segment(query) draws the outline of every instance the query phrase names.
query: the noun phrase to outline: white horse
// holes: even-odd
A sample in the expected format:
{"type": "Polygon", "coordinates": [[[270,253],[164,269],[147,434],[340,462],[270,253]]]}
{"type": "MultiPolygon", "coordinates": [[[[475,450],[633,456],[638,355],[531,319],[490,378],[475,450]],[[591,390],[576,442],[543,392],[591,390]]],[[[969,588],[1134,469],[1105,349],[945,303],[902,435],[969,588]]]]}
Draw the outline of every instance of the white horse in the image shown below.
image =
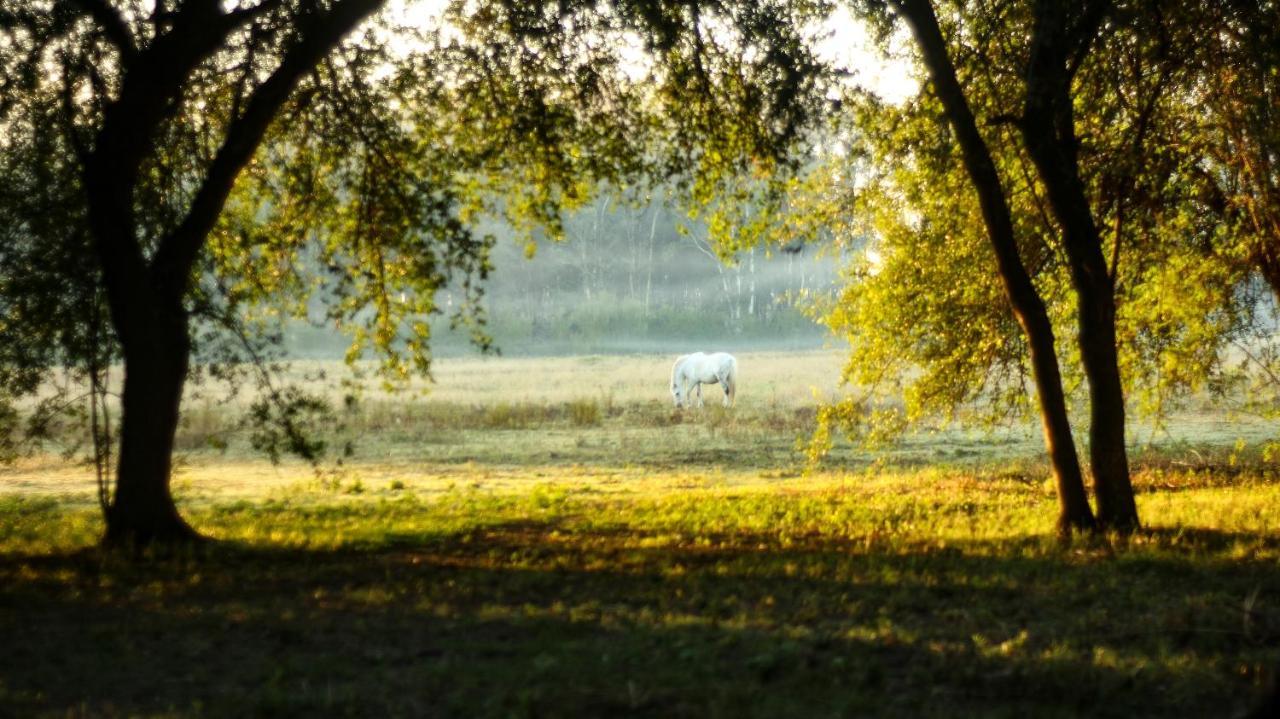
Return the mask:
{"type": "Polygon", "coordinates": [[[703,406],[701,384],[720,384],[724,390],[724,407],[732,406],[736,394],[737,376],[737,361],[733,356],[722,352],[709,354],[698,352],[679,357],[672,368],[671,383],[671,390],[676,408],[693,403],[689,401],[690,392],[696,393],[698,406],[703,406]]]}

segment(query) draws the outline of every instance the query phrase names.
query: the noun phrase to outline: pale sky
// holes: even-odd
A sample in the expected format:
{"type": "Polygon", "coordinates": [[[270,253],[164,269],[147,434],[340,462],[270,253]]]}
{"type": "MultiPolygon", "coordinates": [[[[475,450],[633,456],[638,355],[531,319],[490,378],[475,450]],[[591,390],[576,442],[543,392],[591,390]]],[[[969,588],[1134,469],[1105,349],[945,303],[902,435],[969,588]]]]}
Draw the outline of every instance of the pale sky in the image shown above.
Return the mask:
{"type": "MultiPolygon", "coordinates": [[[[911,64],[902,57],[906,38],[898,38],[894,45],[894,57],[886,57],[875,45],[864,24],[855,18],[844,6],[838,7],[821,32],[826,37],[818,43],[816,50],[821,59],[854,70],[857,74],[853,80],[874,91],[888,102],[899,102],[915,94],[919,84],[912,73],[911,64]]],[[[394,21],[417,27],[439,26],[439,19],[449,0],[390,0],[387,11],[394,21]]],[[[640,52],[637,40],[636,53],[640,52]]]]}
{"type": "Polygon", "coordinates": [[[865,24],[853,17],[846,7],[841,6],[836,9],[825,29],[831,35],[817,44],[817,53],[821,59],[855,70],[857,74],[855,81],[874,91],[887,101],[895,103],[900,102],[915,94],[920,89],[911,64],[905,57],[906,36],[901,35],[894,37],[892,52],[895,57],[886,57],[875,44],[865,24]]]}

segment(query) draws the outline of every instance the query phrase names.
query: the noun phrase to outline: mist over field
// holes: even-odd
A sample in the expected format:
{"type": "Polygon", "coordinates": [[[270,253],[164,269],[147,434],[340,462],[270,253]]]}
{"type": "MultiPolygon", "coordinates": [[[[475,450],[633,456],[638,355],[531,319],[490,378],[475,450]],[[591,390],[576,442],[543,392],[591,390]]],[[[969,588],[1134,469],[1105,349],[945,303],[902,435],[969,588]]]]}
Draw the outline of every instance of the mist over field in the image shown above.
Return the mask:
{"type": "MultiPolygon", "coordinates": [[[[627,353],[678,353],[709,349],[743,351],[818,349],[828,343],[827,329],[804,311],[818,298],[834,292],[844,260],[825,237],[778,247],[760,247],[738,253],[734,263],[723,263],[707,239],[707,229],[675,209],[657,202],[636,208],[606,197],[565,218],[566,236],[562,241],[540,240],[531,258],[510,227],[489,227],[496,240],[492,255],[493,270],[485,286],[484,308],[488,321],[487,328],[501,354],[515,356],[627,353]]],[[[339,357],[348,344],[343,334],[300,324],[289,331],[288,351],[297,358],[339,357]]],[[[432,350],[439,357],[475,354],[465,329],[450,330],[448,319],[460,294],[446,290],[437,297],[441,313],[433,322],[432,350]]]]}

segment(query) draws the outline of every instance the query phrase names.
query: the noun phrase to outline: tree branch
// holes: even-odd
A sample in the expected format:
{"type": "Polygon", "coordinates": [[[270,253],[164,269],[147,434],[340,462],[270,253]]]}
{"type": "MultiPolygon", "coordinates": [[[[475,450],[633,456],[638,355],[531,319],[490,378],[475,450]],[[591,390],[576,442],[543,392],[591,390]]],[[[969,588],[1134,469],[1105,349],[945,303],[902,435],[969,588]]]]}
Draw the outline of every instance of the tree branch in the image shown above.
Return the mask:
{"type": "MultiPolygon", "coordinates": [[[[126,318],[139,316],[137,311],[154,303],[152,274],[136,235],[134,204],[141,163],[154,153],[154,139],[160,125],[175,112],[184,89],[196,67],[224,48],[229,35],[257,14],[276,6],[282,0],[263,0],[258,5],[233,13],[223,13],[220,0],[187,0],[163,20],[167,28],[136,53],[131,62],[124,63],[122,82],[117,96],[107,104],[84,172],[90,225],[108,293],[112,316],[116,319],[122,340],[135,329],[126,318]]],[[[162,276],[163,283],[184,288],[190,268],[189,262],[176,278],[162,276]]],[[[109,0],[62,0],[87,3],[87,8],[109,0]]],[[[175,269],[167,265],[162,271],[175,269]]]]}
{"type": "Polygon", "coordinates": [[[78,162],[83,167],[88,160],[90,153],[75,122],[76,114],[73,81],[74,74],[71,67],[71,60],[64,54],[60,59],[62,66],[62,79],[60,95],[60,101],[65,134],[78,162]]]}
{"type": "Polygon", "coordinates": [[[109,41],[117,48],[126,64],[130,62],[139,54],[133,36],[123,18],[115,8],[109,4],[109,0],[68,0],[82,11],[92,17],[98,24],[109,41]]]}
{"type": "MultiPolygon", "coordinates": [[[[223,208],[238,175],[260,145],[270,124],[302,78],[352,30],[366,17],[380,7],[385,0],[346,0],[338,3],[323,15],[303,20],[303,35],[285,54],[278,67],[251,95],[242,114],[230,124],[225,137],[185,218],[162,242],[153,262],[152,276],[165,284],[165,290],[177,299],[185,293],[191,268],[223,208]]],[[[259,7],[275,0],[264,0],[259,7]]]]}
{"type": "Polygon", "coordinates": [[[1009,126],[1020,127],[1023,121],[1023,116],[1011,113],[1001,113],[988,118],[987,125],[992,127],[1001,126],[1009,126]]]}
{"type": "Polygon", "coordinates": [[[238,23],[248,22],[277,8],[282,5],[282,0],[263,0],[255,6],[240,8],[228,13],[228,17],[233,19],[238,23]]]}
{"type": "Polygon", "coordinates": [[[1073,50],[1067,59],[1066,81],[1069,85],[1085,59],[1088,55],[1090,47],[1100,34],[1101,25],[1112,7],[1112,0],[1095,0],[1085,5],[1074,26],[1070,27],[1068,40],[1073,46],[1073,50]]]}

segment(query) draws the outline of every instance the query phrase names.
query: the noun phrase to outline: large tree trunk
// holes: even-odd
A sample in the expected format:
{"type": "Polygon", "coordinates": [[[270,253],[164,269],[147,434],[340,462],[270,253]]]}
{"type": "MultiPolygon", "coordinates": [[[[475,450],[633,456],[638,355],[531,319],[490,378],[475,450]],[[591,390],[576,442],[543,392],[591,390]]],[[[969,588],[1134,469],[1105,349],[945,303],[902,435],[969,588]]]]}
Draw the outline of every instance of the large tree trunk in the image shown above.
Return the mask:
{"type": "Polygon", "coordinates": [[[1028,341],[1032,366],[1041,412],[1043,431],[1057,489],[1060,512],[1057,525],[1061,533],[1094,528],[1094,518],[1088,503],[1079,461],[1072,436],[1052,329],[1045,306],[1022,261],[1017,247],[1011,215],[995,165],[959,83],[929,0],[898,0],[893,3],[911,25],[937,93],[961,147],[964,163],[978,196],[988,234],[997,258],[999,273],[1013,312],[1028,341]]]}
{"type": "Polygon", "coordinates": [[[144,546],[156,542],[170,544],[196,539],[197,534],[178,514],[170,490],[171,457],[179,416],[179,407],[188,367],[189,341],[184,309],[178,307],[150,307],[146,318],[136,318],[131,324],[147,328],[131,337],[124,347],[125,370],[122,406],[121,443],[115,497],[107,513],[106,544],[144,546]]]}
{"type": "Polygon", "coordinates": [[[1068,51],[1085,52],[1101,20],[1104,3],[1096,2],[1079,15],[1073,28],[1067,28],[1066,6],[1054,0],[1043,0],[1037,4],[1027,82],[1026,108],[1022,124],[1022,136],[1047,192],[1050,205],[1062,231],[1078,305],[1079,346],[1090,393],[1091,418],[1089,451],[1100,525],[1127,532],[1139,527],[1125,444],[1125,404],[1116,346],[1114,281],[1106,266],[1101,240],[1079,173],[1073,113],[1069,88],[1068,51]]]}

